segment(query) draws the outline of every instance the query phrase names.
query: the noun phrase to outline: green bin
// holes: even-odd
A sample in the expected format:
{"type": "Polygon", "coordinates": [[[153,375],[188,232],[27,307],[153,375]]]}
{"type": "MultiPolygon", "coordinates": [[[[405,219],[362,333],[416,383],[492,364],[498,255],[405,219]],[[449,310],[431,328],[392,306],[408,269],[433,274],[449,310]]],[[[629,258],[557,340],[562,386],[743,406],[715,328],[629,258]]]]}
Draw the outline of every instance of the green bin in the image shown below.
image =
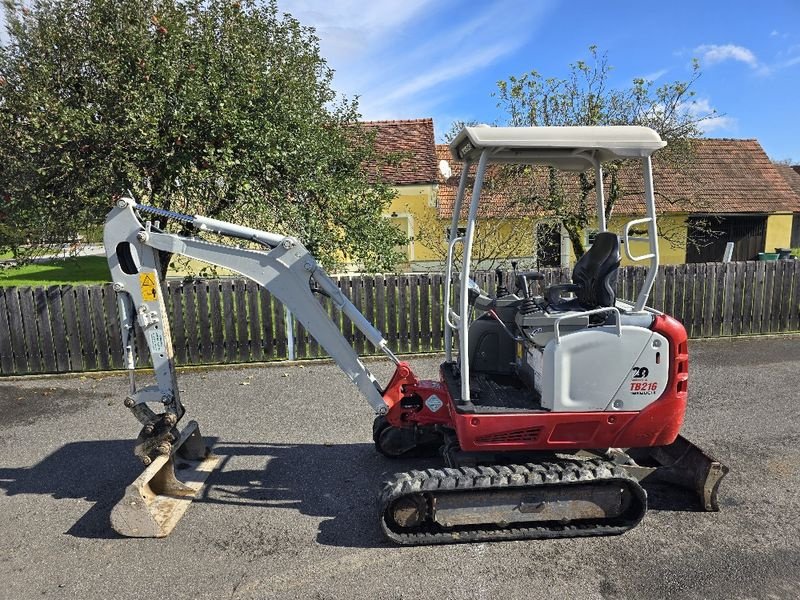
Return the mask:
{"type": "Polygon", "coordinates": [[[777,261],[780,254],[776,253],[758,252],[758,261],[777,261]]]}

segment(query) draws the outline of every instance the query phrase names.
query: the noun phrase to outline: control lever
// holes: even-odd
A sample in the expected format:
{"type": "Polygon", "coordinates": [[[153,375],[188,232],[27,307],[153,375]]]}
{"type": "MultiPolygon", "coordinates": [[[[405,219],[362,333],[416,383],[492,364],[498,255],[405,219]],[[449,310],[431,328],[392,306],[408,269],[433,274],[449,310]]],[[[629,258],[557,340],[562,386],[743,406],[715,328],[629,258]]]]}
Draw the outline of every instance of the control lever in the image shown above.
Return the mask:
{"type": "Polygon", "coordinates": [[[544,279],[544,275],[538,272],[532,271],[528,271],[517,274],[516,277],[517,290],[522,292],[523,300],[520,305],[519,309],[522,314],[529,314],[537,311],[538,307],[531,296],[529,289],[529,279],[532,281],[544,279]]]}
{"type": "Polygon", "coordinates": [[[499,267],[495,270],[496,284],[496,298],[500,298],[505,296],[509,294],[508,288],[504,285],[504,274],[502,269],[499,267]]]}
{"type": "Polygon", "coordinates": [[[529,298],[530,294],[529,289],[530,281],[539,281],[544,280],[544,274],[534,271],[526,271],[515,275],[515,279],[517,288],[517,291],[521,291],[524,298],[529,298]]]}

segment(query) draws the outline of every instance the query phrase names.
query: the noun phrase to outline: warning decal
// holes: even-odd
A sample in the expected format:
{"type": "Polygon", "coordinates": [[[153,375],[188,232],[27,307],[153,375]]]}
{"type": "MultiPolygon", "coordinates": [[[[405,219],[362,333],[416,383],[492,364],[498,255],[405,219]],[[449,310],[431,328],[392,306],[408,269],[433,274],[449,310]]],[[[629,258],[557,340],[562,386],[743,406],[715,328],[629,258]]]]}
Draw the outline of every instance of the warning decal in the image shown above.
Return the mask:
{"type": "Polygon", "coordinates": [[[433,412],[437,412],[443,405],[442,400],[435,395],[431,395],[426,401],[425,403],[429,410],[433,412]]]}
{"type": "Polygon", "coordinates": [[[140,273],[140,286],[143,298],[146,301],[152,301],[157,299],[157,281],[154,273],[140,273]]]}

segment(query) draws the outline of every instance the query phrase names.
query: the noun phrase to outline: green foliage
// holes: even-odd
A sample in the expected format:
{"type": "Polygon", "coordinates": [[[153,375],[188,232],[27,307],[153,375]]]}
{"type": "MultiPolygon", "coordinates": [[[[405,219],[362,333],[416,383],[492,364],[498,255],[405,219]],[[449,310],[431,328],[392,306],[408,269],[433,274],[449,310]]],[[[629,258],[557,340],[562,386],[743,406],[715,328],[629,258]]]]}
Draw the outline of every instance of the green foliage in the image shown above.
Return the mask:
{"type": "MultiPolygon", "coordinates": [[[[567,77],[544,77],[535,70],[497,82],[498,107],[504,111],[509,126],[582,126],[639,125],[654,128],[669,145],[659,152],[659,161],[668,161],[676,165],[691,160],[691,138],[700,136],[702,122],[714,117],[717,113],[703,111],[701,106],[691,103],[695,93],[692,87],[700,76],[699,65],[695,60],[689,81],[676,81],[656,87],[652,81],[636,78],[627,87],[611,88],[609,80],[612,69],[605,53],[599,53],[594,45],[589,50],[590,58],[588,62],[580,60],[569,65],[567,77]]],[[[582,230],[588,226],[594,203],[595,182],[592,174],[568,175],[549,169],[547,192],[536,195],[522,192],[520,183],[532,176],[530,169],[508,169],[506,187],[517,195],[520,202],[531,204],[560,219],[568,233],[577,257],[584,253],[582,230]],[[567,183],[568,177],[578,177],[577,185],[567,183]],[[581,190],[577,196],[572,190],[581,190]]],[[[603,165],[605,179],[609,181],[606,199],[606,217],[610,218],[617,200],[626,194],[638,191],[624,189],[618,175],[622,162],[614,161],[603,165]]],[[[669,238],[673,232],[661,232],[669,238]]]]}
{"type": "Polygon", "coordinates": [[[392,268],[397,258],[393,248],[405,240],[380,214],[393,195],[389,187],[371,182],[363,166],[375,157],[371,137],[354,124],[358,118],[357,102],[337,97],[331,87],[332,71],[321,56],[315,33],[289,15],[279,13],[276,2],[213,0],[37,0],[25,4],[4,0],[10,42],[0,49],[0,197],[3,223],[12,223],[34,247],[63,239],[102,221],[114,197],[131,190],[138,200],[172,210],[206,215],[298,236],[330,270],[348,259],[370,270],[392,268]]]}

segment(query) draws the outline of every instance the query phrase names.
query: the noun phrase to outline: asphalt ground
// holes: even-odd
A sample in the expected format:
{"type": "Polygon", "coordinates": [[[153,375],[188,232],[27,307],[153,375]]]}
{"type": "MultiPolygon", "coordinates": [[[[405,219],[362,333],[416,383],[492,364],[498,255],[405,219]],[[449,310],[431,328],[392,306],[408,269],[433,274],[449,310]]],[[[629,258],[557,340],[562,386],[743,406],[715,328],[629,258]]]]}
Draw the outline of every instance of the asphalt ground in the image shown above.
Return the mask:
{"type": "MultiPolygon", "coordinates": [[[[333,364],[313,364],[183,372],[178,379],[191,417],[197,419],[225,462],[211,477],[207,497],[194,502],[173,533],[166,539],[121,539],[109,529],[109,510],[142,468],[130,452],[138,427],[121,402],[127,390],[127,377],[118,375],[2,380],[0,388],[0,598],[213,598],[410,599],[433,598],[602,598],[606,599],[707,598],[800,598],[800,474],[800,336],[693,342],[691,346],[690,403],[683,434],[731,467],[720,491],[722,510],[718,513],[698,512],[691,498],[663,489],[663,497],[650,493],[651,509],[639,527],[619,537],[400,548],[385,542],[378,527],[376,495],[383,477],[420,464],[392,461],[376,454],[371,442],[371,410],[333,364]]],[[[411,363],[423,377],[435,377],[440,357],[416,358],[411,363]]],[[[382,363],[369,363],[382,382],[391,370],[382,363]]]]}

